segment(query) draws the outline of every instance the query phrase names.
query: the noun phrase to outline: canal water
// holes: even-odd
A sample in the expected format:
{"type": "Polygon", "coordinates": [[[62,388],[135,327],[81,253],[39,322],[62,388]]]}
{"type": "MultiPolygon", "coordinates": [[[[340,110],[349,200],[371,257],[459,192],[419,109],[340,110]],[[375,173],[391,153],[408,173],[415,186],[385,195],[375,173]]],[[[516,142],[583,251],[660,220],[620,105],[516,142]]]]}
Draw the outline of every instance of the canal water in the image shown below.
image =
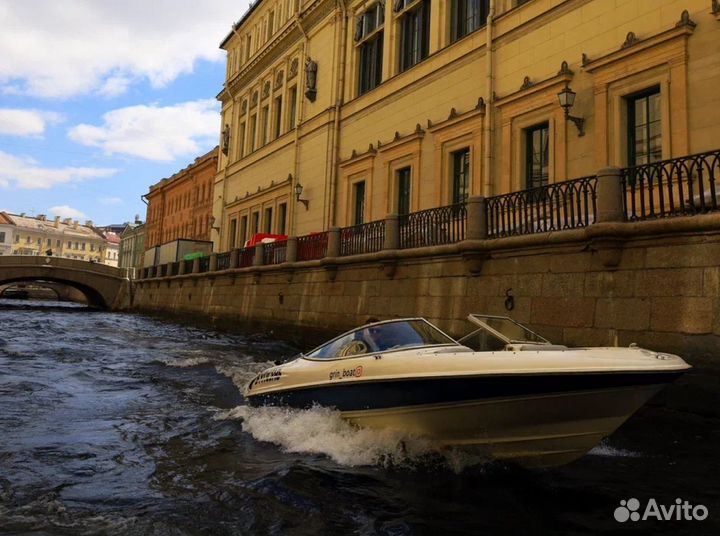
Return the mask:
{"type": "Polygon", "coordinates": [[[455,453],[435,454],[416,444],[402,450],[398,436],[350,428],[333,411],[320,409],[302,412],[248,409],[243,402],[241,386],[272,361],[298,351],[270,333],[243,336],[204,330],[135,315],[91,311],[52,304],[18,307],[16,301],[0,300],[0,535],[387,535],[638,534],[718,534],[720,530],[720,428],[718,420],[649,405],[585,458],[559,469],[532,472],[455,453]],[[644,506],[652,500],[668,508],[678,499],[708,508],[705,521],[647,519],[620,523],[613,518],[616,509],[633,497],[644,506]]]}

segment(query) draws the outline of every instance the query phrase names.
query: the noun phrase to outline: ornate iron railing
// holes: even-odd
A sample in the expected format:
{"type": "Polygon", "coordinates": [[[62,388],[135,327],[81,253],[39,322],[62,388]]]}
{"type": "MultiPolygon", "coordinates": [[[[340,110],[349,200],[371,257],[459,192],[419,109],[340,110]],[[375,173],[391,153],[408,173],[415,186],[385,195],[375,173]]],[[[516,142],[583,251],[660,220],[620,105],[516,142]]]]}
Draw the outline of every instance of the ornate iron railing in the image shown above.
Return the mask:
{"type": "Polygon", "coordinates": [[[287,244],[287,240],[285,240],[268,243],[263,244],[264,264],[267,265],[280,264],[284,262],[286,258],[287,244]]]}
{"type": "Polygon", "coordinates": [[[340,229],[340,256],[346,256],[380,251],[383,247],[385,235],[385,220],[377,220],[363,224],[340,229]]]}
{"type": "Polygon", "coordinates": [[[242,268],[252,266],[254,261],[255,251],[256,248],[254,246],[250,247],[242,248],[239,253],[239,261],[238,265],[242,268]]]}
{"type": "Polygon", "coordinates": [[[400,249],[413,248],[454,243],[464,240],[465,236],[467,217],[467,209],[464,202],[447,206],[429,209],[400,216],[400,249]]]}
{"type": "Polygon", "coordinates": [[[708,152],[621,169],[621,178],[624,190],[624,205],[626,218],[631,221],[682,215],[690,215],[718,210],[720,191],[717,181],[720,177],[720,150],[708,152]]]}
{"type": "Polygon", "coordinates": [[[208,256],[204,256],[199,258],[199,272],[205,272],[209,271],[209,265],[210,257],[208,256]]]}
{"type": "Polygon", "coordinates": [[[217,254],[217,260],[216,270],[225,270],[230,268],[230,258],[231,252],[225,252],[217,254]]]}
{"type": "Polygon", "coordinates": [[[596,204],[597,180],[596,176],[589,176],[535,188],[487,198],[486,203],[487,238],[493,238],[579,228],[588,226],[596,221],[596,204]]]}
{"type": "Polygon", "coordinates": [[[328,236],[328,232],[321,232],[297,237],[297,261],[304,261],[320,259],[326,256],[327,252],[328,236]]]}

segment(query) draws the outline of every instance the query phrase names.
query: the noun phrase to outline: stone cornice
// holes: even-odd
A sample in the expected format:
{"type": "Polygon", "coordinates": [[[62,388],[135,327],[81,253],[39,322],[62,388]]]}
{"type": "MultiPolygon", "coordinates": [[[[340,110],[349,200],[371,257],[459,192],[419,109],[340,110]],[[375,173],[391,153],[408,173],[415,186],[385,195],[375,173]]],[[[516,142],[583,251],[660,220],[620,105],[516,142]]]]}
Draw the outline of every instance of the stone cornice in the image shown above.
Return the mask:
{"type": "Polygon", "coordinates": [[[629,32],[625,41],[618,50],[596,59],[591,59],[583,55],[582,69],[590,73],[609,66],[628,57],[656,46],[678,38],[690,36],[694,31],[695,23],[688,19],[682,17],[674,28],[667,30],[646,38],[637,37],[633,32],[629,32]]]}
{"type": "Polygon", "coordinates": [[[251,58],[250,62],[245,65],[231,78],[225,82],[225,87],[217,96],[218,101],[226,101],[238,93],[244,86],[254,83],[257,77],[266,70],[272,67],[273,63],[291,50],[295,44],[299,41],[334,9],[336,4],[331,0],[316,0],[299,16],[287,22],[285,27],[277,34],[275,38],[268,42],[251,58]]]}
{"type": "Polygon", "coordinates": [[[292,182],[292,176],[289,175],[286,179],[280,180],[279,182],[271,181],[270,185],[264,188],[258,187],[257,191],[252,193],[248,192],[242,197],[238,196],[232,201],[225,203],[224,208],[228,209],[242,204],[247,201],[279,189],[289,186],[292,182]]]}

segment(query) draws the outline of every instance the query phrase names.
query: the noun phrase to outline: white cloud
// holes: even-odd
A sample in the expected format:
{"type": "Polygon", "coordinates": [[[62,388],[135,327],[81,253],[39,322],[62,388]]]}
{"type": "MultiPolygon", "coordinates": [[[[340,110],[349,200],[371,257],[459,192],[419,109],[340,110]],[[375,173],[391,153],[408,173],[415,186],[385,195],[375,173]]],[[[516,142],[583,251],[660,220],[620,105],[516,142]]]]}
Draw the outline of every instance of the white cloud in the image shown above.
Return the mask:
{"type": "Polygon", "coordinates": [[[22,189],[49,189],[56,185],[93,179],[109,177],[116,173],[116,169],[104,168],[78,167],[50,168],[42,167],[36,160],[26,157],[19,157],[0,151],[0,186],[4,188],[16,187],[22,189]]]}
{"type": "Polygon", "coordinates": [[[191,73],[197,60],[223,61],[224,53],[217,46],[231,30],[232,24],[243,15],[249,2],[232,0],[181,1],[177,0],[126,0],[119,2],[88,0],[25,0],[4,2],[0,6],[0,18],[3,22],[0,37],[0,92],[54,98],[64,98],[91,93],[112,96],[124,93],[132,82],[147,80],[155,87],[163,87],[183,73],[191,73]]]}
{"type": "Polygon", "coordinates": [[[62,205],[49,208],[48,213],[54,216],[58,216],[62,218],[85,219],[89,217],[82,212],[67,205],[62,205]]]}
{"type": "Polygon", "coordinates": [[[104,197],[99,199],[100,204],[105,205],[118,205],[123,203],[123,199],[119,197],[104,197]]]}
{"type": "Polygon", "coordinates": [[[205,148],[216,144],[220,127],[219,104],[215,99],[206,99],[165,107],[140,105],[113,110],[103,115],[103,125],[99,126],[81,124],[70,129],[69,136],[72,140],[87,146],[101,147],[107,154],[123,154],[156,161],[172,161],[178,158],[197,154],[205,148]]]}
{"type": "Polygon", "coordinates": [[[36,110],[24,109],[20,109],[0,108],[0,135],[8,135],[28,137],[39,137],[43,135],[48,124],[55,124],[62,121],[62,116],[56,113],[36,110]]]}

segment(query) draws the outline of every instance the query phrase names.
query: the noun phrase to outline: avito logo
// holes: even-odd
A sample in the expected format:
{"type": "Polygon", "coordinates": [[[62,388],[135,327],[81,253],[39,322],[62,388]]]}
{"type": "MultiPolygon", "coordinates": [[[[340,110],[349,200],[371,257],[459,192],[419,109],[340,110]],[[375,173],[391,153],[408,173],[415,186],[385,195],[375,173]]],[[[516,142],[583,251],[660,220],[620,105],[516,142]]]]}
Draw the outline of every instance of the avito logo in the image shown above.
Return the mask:
{"type": "Polygon", "coordinates": [[[615,509],[614,514],[616,521],[623,523],[629,521],[645,521],[651,519],[663,521],[673,520],[700,521],[705,520],[709,514],[707,507],[703,505],[693,505],[688,501],[677,498],[674,504],[668,505],[660,504],[653,498],[650,499],[641,514],[641,504],[639,500],[635,498],[620,501],[620,506],[615,509]]]}

